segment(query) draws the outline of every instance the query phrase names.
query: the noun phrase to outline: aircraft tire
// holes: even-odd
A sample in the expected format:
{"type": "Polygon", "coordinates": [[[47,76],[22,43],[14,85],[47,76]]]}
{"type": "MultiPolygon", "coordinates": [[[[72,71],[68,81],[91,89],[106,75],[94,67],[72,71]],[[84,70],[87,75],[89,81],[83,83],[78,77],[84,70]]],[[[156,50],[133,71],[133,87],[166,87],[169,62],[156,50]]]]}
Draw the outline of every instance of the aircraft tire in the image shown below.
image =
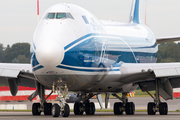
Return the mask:
{"type": "Polygon", "coordinates": [[[85,104],[85,109],[86,115],[94,115],[95,113],[95,104],[92,102],[88,103],[85,104]]]}
{"type": "Polygon", "coordinates": [[[79,106],[80,108],[80,103],[79,102],[75,102],[74,107],[74,114],[76,115],[80,115],[80,111],[79,106]]]}
{"type": "Polygon", "coordinates": [[[133,102],[127,102],[125,108],[126,115],[134,115],[135,111],[135,106],[133,102]]]}
{"type": "Polygon", "coordinates": [[[53,106],[52,104],[52,116],[55,117],[59,117],[60,113],[60,106],[58,104],[54,104],[53,106]]]}
{"type": "MultiPolygon", "coordinates": [[[[82,109],[79,113],[79,115],[83,115],[83,111],[84,112],[82,109]]],[[[80,107],[82,108],[83,107],[83,103],[80,103],[80,107]]]]}
{"type": "Polygon", "coordinates": [[[52,110],[52,103],[44,103],[44,115],[51,115],[51,110],[52,112],[51,108],[52,110]]]}
{"type": "Polygon", "coordinates": [[[161,102],[159,105],[159,111],[160,115],[167,115],[168,111],[168,107],[166,102],[161,102]]]}
{"type": "Polygon", "coordinates": [[[85,111],[86,115],[90,115],[90,103],[86,103],[85,106],[85,111]]]}
{"type": "Polygon", "coordinates": [[[94,115],[95,113],[95,106],[94,102],[90,102],[90,115],[94,115]]]}
{"type": "Polygon", "coordinates": [[[153,109],[153,108],[155,105],[155,103],[153,102],[149,102],[147,108],[148,115],[155,115],[156,113],[153,109]]]}
{"type": "Polygon", "coordinates": [[[123,110],[119,109],[123,107],[123,106],[122,102],[117,102],[115,103],[114,104],[114,114],[117,115],[122,115],[123,114],[123,110]]]}
{"type": "Polygon", "coordinates": [[[70,109],[68,104],[65,104],[64,109],[63,113],[62,111],[62,116],[64,117],[68,117],[70,113],[70,109]]]}
{"type": "Polygon", "coordinates": [[[40,103],[33,103],[32,108],[32,114],[35,115],[40,115],[42,113],[38,111],[39,106],[40,108],[40,103]]]}

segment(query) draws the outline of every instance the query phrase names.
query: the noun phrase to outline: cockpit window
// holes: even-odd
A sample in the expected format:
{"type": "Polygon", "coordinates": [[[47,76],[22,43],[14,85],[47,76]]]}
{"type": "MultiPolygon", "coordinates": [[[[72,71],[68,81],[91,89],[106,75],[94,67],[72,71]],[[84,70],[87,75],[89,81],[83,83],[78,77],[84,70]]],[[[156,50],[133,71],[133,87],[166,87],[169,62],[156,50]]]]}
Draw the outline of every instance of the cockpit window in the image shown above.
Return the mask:
{"type": "Polygon", "coordinates": [[[48,13],[47,18],[50,19],[54,19],[55,15],[55,13],[48,13]]]}
{"type": "Polygon", "coordinates": [[[57,13],[56,18],[57,19],[67,18],[67,17],[66,13],[57,13]]]}
{"type": "Polygon", "coordinates": [[[69,13],[67,13],[67,17],[71,19],[74,19],[72,15],[69,13]]]}
{"type": "Polygon", "coordinates": [[[48,13],[47,17],[45,18],[48,19],[65,19],[69,18],[70,19],[74,19],[72,15],[69,13],[48,13]]]}

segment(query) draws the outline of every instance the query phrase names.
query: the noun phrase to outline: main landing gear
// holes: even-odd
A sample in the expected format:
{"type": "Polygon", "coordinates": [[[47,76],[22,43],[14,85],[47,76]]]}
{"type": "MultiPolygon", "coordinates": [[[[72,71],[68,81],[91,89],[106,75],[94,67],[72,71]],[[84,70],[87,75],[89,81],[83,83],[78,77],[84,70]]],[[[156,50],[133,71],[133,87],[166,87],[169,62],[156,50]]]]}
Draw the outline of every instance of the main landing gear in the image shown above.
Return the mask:
{"type": "Polygon", "coordinates": [[[77,115],[83,115],[84,111],[86,114],[87,115],[94,115],[95,113],[95,104],[93,102],[89,102],[89,99],[93,97],[95,95],[91,94],[87,95],[87,97],[84,93],[81,97],[82,97],[82,102],[75,102],[74,107],[74,114],[77,115]]]}
{"type": "Polygon", "coordinates": [[[44,111],[44,115],[52,115],[54,117],[59,117],[61,112],[62,117],[63,116],[64,117],[68,117],[70,113],[70,109],[68,104],[66,104],[64,96],[65,90],[66,92],[67,87],[66,85],[57,87],[55,86],[53,86],[53,90],[52,91],[48,96],[46,99],[45,96],[45,90],[43,85],[39,84],[38,84],[39,86],[37,91],[39,91],[39,96],[41,100],[41,102],[39,103],[33,103],[32,108],[32,114],[35,115],[40,115],[42,111],[43,113],[44,111]],[[46,101],[47,99],[54,91],[57,91],[58,95],[58,97],[56,99],[60,102],[52,105],[52,103],[47,103],[46,101]]]}
{"type": "Polygon", "coordinates": [[[159,114],[162,115],[167,115],[168,113],[168,106],[166,102],[161,102],[160,99],[158,85],[158,79],[156,79],[156,88],[155,97],[153,97],[146,89],[146,91],[154,100],[154,102],[149,102],[147,106],[147,111],[148,115],[155,115],[157,111],[158,112],[159,110],[159,114]]]}
{"type": "Polygon", "coordinates": [[[115,102],[114,105],[114,114],[117,115],[122,115],[125,110],[126,115],[134,115],[135,111],[135,104],[132,102],[128,102],[127,96],[126,98],[127,93],[123,93],[122,96],[123,97],[120,97],[116,94],[111,94],[123,102],[115,102]]]}
{"type": "Polygon", "coordinates": [[[52,104],[51,103],[47,103],[46,100],[52,93],[51,91],[50,95],[46,98],[45,97],[45,90],[43,85],[39,84],[38,83],[39,96],[41,100],[40,103],[33,103],[32,108],[32,114],[35,115],[40,115],[42,111],[43,113],[44,111],[44,115],[51,115],[51,108],[52,104]]]}

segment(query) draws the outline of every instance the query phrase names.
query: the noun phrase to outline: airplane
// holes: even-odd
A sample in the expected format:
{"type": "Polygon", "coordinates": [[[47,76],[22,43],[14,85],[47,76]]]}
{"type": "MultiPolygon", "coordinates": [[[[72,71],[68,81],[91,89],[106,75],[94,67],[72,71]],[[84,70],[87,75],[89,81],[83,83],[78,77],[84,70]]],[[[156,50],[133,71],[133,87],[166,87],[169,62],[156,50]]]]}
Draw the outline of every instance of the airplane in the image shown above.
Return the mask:
{"type": "Polygon", "coordinates": [[[32,108],[32,115],[40,115],[42,111],[46,115],[51,115],[58,118],[61,114],[64,117],[68,117],[70,113],[69,105],[65,101],[65,97],[64,93],[70,91],[75,93],[74,97],[77,97],[74,106],[74,115],[81,115],[85,112],[88,115],[95,115],[95,106],[93,102],[90,102],[90,98],[96,95],[101,106],[102,102],[101,94],[105,92],[105,107],[107,108],[110,93],[111,94],[120,100],[119,102],[115,102],[113,110],[115,115],[122,115],[124,111],[128,115],[133,115],[135,112],[135,104],[128,101],[127,94],[134,90],[139,86],[141,90],[147,92],[155,102],[149,102],[147,106],[147,111],[148,115],[155,115],[157,111],[162,115],[168,115],[168,106],[166,102],[161,102],[160,96],[166,100],[173,99],[173,88],[180,87],[180,63],[156,63],[157,59],[158,44],[167,42],[180,40],[180,36],[170,37],[156,38],[151,30],[146,24],[146,0],[133,0],[129,19],[128,23],[123,23],[112,21],[100,20],[83,8],[72,4],[68,4],[64,3],[55,5],[49,8],[44,14],[36,28],[31,46],[31,64],[16,64],[0,63],[0,83],[4,84],[8,82],[11,94],[16,97],[18,86],[36,87],[36,90],[27,98],[31,100],[39,94],[40,99],[40,103],[33,103],[32,108]],[[54,92],[58,93],[57,102],[53,104],[51,103],[47,103],[47,98],[54,92]],[[45,89],[49,89],[53,91],[45,98],[45,89]],[[155,90],[155,95],[151,95],[149,91],[155,90]],[[122,93],[121,97],[116,93],[122,93]]]}

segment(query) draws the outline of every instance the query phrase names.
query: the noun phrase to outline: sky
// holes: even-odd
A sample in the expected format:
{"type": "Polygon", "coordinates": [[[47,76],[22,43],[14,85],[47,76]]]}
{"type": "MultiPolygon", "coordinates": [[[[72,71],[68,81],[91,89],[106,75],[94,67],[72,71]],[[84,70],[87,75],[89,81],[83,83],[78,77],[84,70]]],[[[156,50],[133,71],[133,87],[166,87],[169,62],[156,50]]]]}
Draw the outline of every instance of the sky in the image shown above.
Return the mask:
{"type": "MultiPolygon", "coordinates": [[[[37,25],[37,10],[36,6],[37,0],[1,0],[0,7],[0,41],[5,47],[9,44],[10,45],[20,42],[26,42],[31,43],[35,29],[37,25]]],[[[156,37],[176,36],[180,36],[180,0],[147,0],[147,24],[153,31],[156,37]]],[[[55,4],[62,3],[68,3],[75,4],[84,8],[93,14],[98,18],[108,20],[113,20],[121,22],[128,22],[132,1],[133,0],[40,0],[40,18],[48,8],[55,4]]]]}

